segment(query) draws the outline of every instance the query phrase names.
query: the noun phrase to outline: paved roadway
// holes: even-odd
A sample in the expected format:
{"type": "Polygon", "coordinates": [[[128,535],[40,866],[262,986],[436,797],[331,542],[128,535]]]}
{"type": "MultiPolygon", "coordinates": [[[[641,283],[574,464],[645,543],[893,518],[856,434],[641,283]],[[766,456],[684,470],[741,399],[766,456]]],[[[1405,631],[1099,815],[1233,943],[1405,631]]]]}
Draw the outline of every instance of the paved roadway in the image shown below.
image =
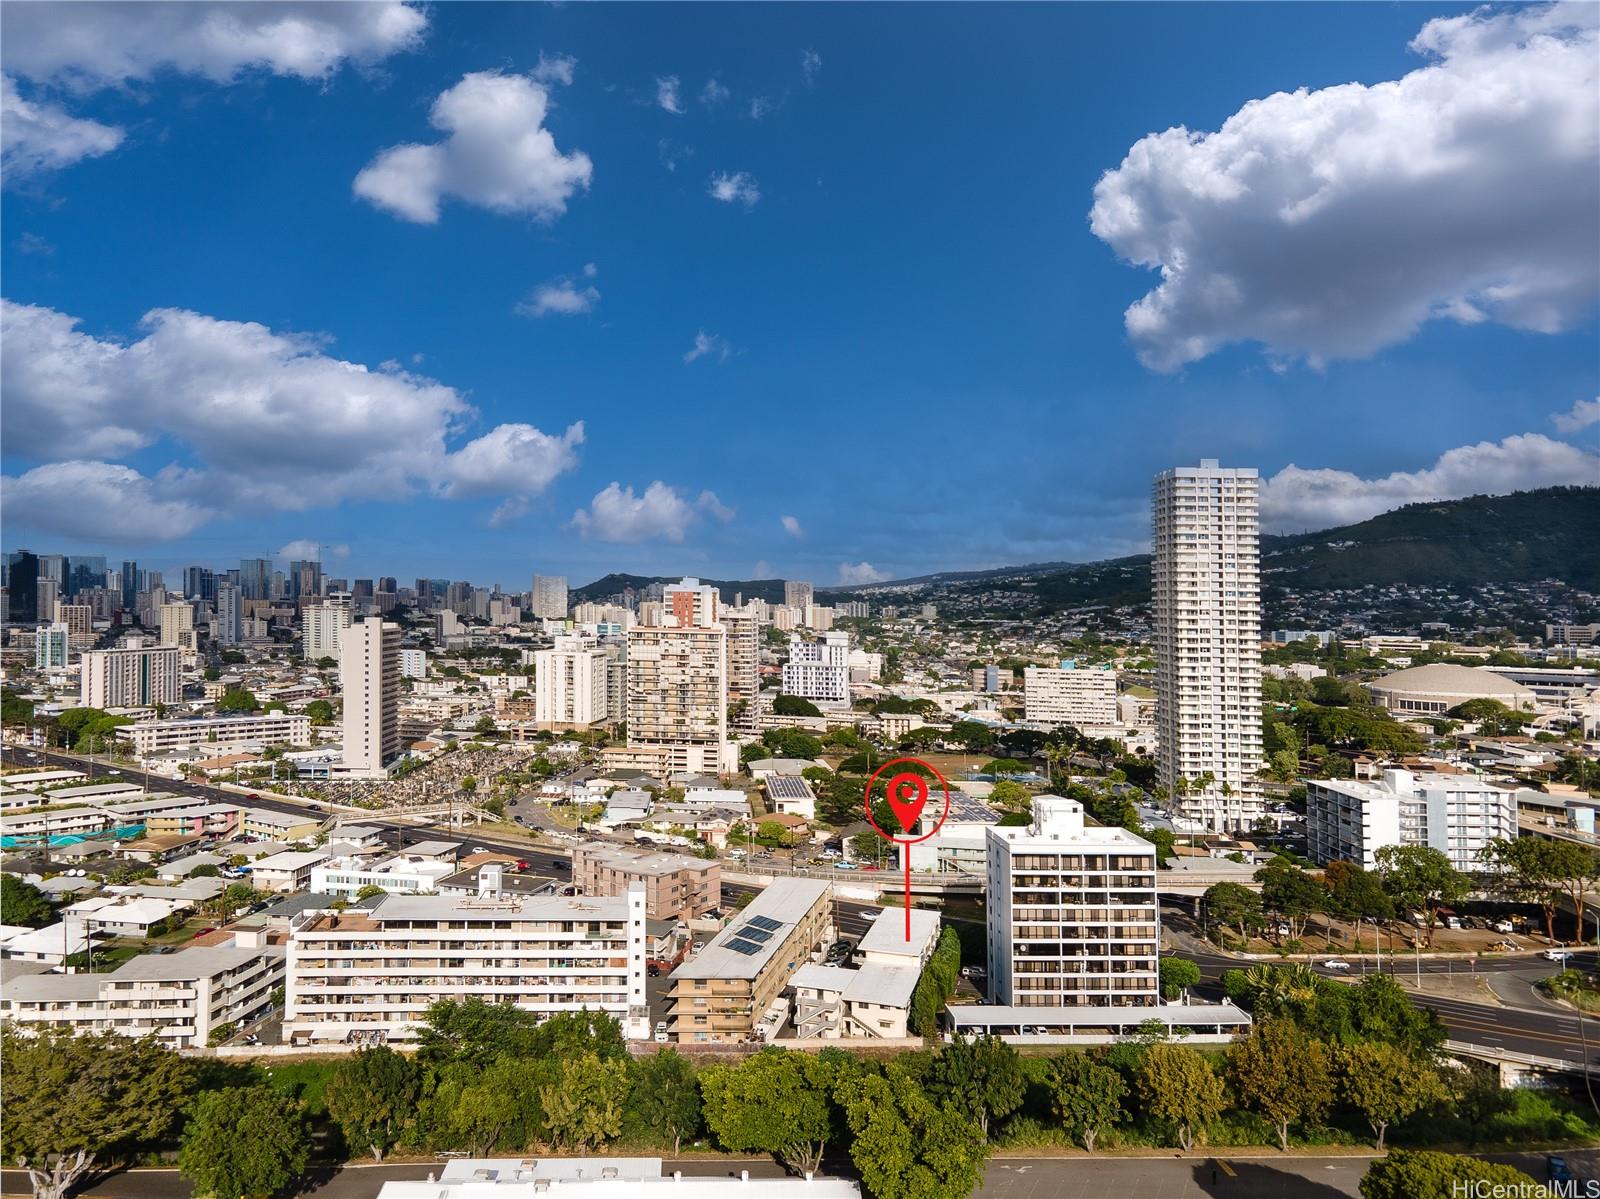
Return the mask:
{"type": "MultiPolygon", "coordinates": [[[[1481,975],[1507,975],[1525,985],[1521,1006],[1499,1006],[1412,992],[1413,1001],[1438,1013],[1453,1040],[1575,1062],[1587,1060],[1600,1067],[1600,1020],[1590,1019],[1582,1024],[1572,1012],[1551,1006],[1534,994],[1531,984],[1559,968],[1541,957],[1481,957],[1477,969],[1481,975]]],[[[528,860],[533,871],[560,879],[570,878],[570,850],[539,848],[476,831],[450,830],[448,835],[468,849],[479,845],[528,860]]],[[[1201,996],[1219,999],[1221,971],[1251,964],[1204,949],[1191,937],[1179,937],[1178,952],[1199,962],[1202,972],[1201,996]]],[[[835,904],[841,933],[859,939],[881,906],[841,900],[835,904]]],[[[200,783],[152,778],[152,788],[241,802],[242,796],[200,783]]],[[[394,831],[397,843],[408,844],[438,837],[442,830],[408,823],[352,817],[394,831]]],[[[7,745],[3,760],[21,765],[40,765],[27,759],[28,753],[53,765],[82,768],[82,760],[58,753],[35,750],[21,752],[7,745]]],[[[1420,970],[1423,975],[1470,973],[1466,962],[1422,959],[1420,970]]],[[[265,794],[249,804],[292,812],[305,812],[307,807],[265,794]]],[[[1591,971],[1600,967],[1595,950],[1576,951],[1571,964],[1591,971]]],[[[1392,958],[1392,969],[1402,977],[1415,975],[1417,962],[1402,954],[1392,958]]],[[[758,889],[744,884],[724,884],[723,892],[730,900],[758,889]]],[[[1350,972],[1317,971],[1330,977],[1359,977],[1359,966],[1350,972]]],[[[1166,920],[1169,927],[1185,923],[1181,918],[1166,920]]],[[[140,774],[123,769],[123,777],[140,778],[140,774]]]]}

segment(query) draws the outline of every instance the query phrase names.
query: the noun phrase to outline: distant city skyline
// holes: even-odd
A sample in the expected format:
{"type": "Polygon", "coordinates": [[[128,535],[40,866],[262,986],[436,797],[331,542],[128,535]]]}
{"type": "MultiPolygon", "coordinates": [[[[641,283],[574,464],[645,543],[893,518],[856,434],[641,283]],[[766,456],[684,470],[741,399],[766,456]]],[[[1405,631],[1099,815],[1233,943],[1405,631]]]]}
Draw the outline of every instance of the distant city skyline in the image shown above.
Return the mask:
{"type": "Polygon", "coordinates": [[[1599,480],[1600,128],[1596,6],[931,6],[895,22],[869,6],[667,8],[493,5],[273,5],[201,37],[212,4],[171,9],[160,37],[143,36],[136,8],[10,6],[0,55],[6,120],[0,450],[6,550],[104,554],[161,567],[320,557],[328,575],[429,574],[523,589],[533,571],[584,584],[607,573],[808,579],[822,586],[1043,561],[1093,561],[1146,550],[1150,478],[1205,458],[1260,470],[1263,532],[1332,527],[1418,500],[1599,480]]]}

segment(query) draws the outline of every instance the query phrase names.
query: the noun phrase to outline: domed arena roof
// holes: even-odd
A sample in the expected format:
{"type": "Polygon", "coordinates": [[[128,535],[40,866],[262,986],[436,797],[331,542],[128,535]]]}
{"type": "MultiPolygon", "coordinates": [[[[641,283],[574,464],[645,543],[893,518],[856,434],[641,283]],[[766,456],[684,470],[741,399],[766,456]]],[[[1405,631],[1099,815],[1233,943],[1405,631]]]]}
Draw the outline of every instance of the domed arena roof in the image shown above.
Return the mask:
{"type": "Polygon", "coordinates": [[[1485,669],[1440,663],[1399,670],[1375,680],[1370,686],[1374,691],[1497,698],[1513,696],[1519,701],[1534,701],[1536,693],[1524,685],[1485,669]]]}

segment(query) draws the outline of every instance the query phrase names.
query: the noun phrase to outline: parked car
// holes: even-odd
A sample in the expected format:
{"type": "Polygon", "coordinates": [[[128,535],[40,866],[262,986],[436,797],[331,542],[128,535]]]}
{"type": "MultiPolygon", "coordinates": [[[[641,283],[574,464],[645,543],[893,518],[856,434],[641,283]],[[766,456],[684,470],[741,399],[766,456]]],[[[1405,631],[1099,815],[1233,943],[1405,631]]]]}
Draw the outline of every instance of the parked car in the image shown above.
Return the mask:
{"type": "Polygon", "coordinates": [[[525,860],[518,860],[515,864],[515,870],[518,872],[528,872],[531,868],[531,862],[525,860]]]}
{"type": "Polygon", "coordinates": [[[704,943],[697,941],[692,944],[691,951],[697,953],[701,952],[704,948],[704,943]]]}
{"type": "Polygon", "coordinates": [[[986,968],[979,966],[966,966],[961,969],[961,975],[969,979],[978,979],[986,977],[986,968]]]}
{"type": "Polygon", "coordinates": [[[1564,1156],[1550,1155],[1547,1159],[1547,1170],[1550,1183],[1574,1181],[1574,1177],[1564,1156]]]}
{"type": "Polygon", "coordinates": [[[1344,960],[1335,958],[1326,960],[1321,963],[1324,969],[1338,971],[1346,971],[1352,968],[1350,963],[1344,960]]]}
{"type": "Polygon", "coordinates": [[[1513,930],[1513,924],[1508,920],[1501,920],[1494,923],[1493,927],[1494,931],[1504,934],[1510,934],[1513,930]]]}
{"type": "Polygon", "coordinates": [[[654,1032],[654,1039],[656,1042],[663,1043],[667,1042],[669,1038],[668,1025],[666,1021],[660,1021],[655,1025],[654,1032]]]}

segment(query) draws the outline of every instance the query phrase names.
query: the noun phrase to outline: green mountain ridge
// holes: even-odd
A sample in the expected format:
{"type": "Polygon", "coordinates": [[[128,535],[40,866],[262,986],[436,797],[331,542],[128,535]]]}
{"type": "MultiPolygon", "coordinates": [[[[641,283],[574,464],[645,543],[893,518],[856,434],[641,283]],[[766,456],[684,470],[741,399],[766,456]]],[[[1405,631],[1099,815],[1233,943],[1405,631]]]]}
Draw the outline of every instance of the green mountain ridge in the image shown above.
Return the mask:
{"type": "MultiPolygon", "coordinates": [[[[1314,590],[1384,586],[1464,586],[1555,579],[1587,591],[1600,591],[1600,487],[1559,487],[1407,505],[1355,524],[1294,535],[1264,535],[1261,542],[1263,587],[1314,590]]],[[[1026,591],[1045,611],[1100,604],[1113,606],[1149,602],[1149,554],[1077,565],[1050,563],[936,574],[875,585],[817,588],[818,597],[848,598],[879,586],[939,586],[959,592],[997,588],[1026,591]]],[[[573,591],[574,600],[592,599],[675,579],[615,573],[573,591]]],[[[783,579],[727,581],[705,579],[729,599],[736,592],[778,603],[783,599],[783,579]]]]}

